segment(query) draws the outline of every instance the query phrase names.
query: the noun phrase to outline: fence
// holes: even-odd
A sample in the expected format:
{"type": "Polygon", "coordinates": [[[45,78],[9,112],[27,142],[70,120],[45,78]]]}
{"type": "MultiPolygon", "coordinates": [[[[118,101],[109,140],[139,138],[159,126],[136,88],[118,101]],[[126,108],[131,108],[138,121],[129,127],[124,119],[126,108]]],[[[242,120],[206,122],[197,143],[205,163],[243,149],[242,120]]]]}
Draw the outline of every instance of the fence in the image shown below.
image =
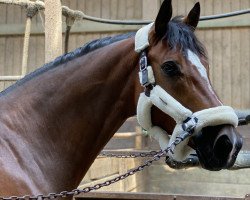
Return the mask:
{"type": "Polygon", "coordinates": [[[90,193],[86,195],[81,195],[75,199],[80,200],[82,199],[87,200],[100,200],[104,199],[115,200],[160,200],[194,200],[192,199],[201,200],[249,200],[249,195],[245,195],[247,196],[244,198],[239,198],[221,197],[217,197],[197,196],[193,196],[187,195],[189,196],[181,195],[172,195],[162,194],[142,193],[118,193],[99,192],[95,193],[90,193]]]}
{"type": "MultiPolygon", "coordinates": [[[[93,186],[98,183],[104,182],[120,175],[137,166],[142,163],[143,160],[139,158],[125,159],[119,158],[121,159],[98,156],[95,161],[90,168],[78,188],[84,188],[88,186],[93,186]]],[[[110,153],[110,151],[118,153],[121,151],[129,151],[137,149],[143,149],[144,147],[143,143],[146,139],[141,133],[139,127],[136,132],[128,132],[116,133],[113,137],[109,143],[105,148],[106,149],[106,153],[110,153]]],[[[125,192],[123,191],[129,192],[133,191],[133,192],[137,191],[139,185],[143,185],[142,183],[143,179],[142,174],[136,174],[133,176],[129,177],[123,181],[120,181],[107,187],[101,189],[101,191],[114,191],[125,192]]],[[[131,125],[134,125],[134,121],[130,120],[131,125]]]]}

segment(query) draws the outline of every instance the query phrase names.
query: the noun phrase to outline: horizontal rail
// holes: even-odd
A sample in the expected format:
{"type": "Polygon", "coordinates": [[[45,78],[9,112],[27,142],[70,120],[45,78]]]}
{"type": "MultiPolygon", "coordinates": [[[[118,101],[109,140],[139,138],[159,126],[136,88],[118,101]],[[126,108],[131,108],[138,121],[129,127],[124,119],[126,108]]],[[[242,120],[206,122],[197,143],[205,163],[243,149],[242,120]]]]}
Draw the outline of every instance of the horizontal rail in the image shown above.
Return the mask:
{"type": "MultiPolygon", "coordinates": [[[[235,163],[234,166],[229,169],[230,170],[237,170],[246,168],[250,168],[250,151],[244,150],[245,151],[240,151],[238,155],[235,163]]],[[[120,149],[116,150],[103,150],[102,153],[106,154],[119,155],[123,155],[125,156],[129,154],[134,154],[147,153],[151,152],[148,150],[144,150],[126,149],[120,149]]],[[[198,165],[191,164],[193,165],[188,165],[188,163],[187,162],[183,162],[187,164],[182,164],[183,169],[184,168],[187,168],[192,166],[193,167],[200,167],[200,165],[197,161],[196,164],[198,165]]],[[[173,166],[171,167],[177,169],[178,169],[178,167],[176,168],[173,166]]],[[[102,157],[104,156],[100,156],[98,157],[102,157]]]]}
{"type": "Polygon", "coordinates": [[[0,76],[0,81],[16,81],[24,77],[25,76],[16,75],[18,76],[0,76]]]}
{"type": "MultiPolygon", "coordinates": [[[[69,17],[76,20],[86,20],[93,21],[101,23],[127,25],[143,25],[148,24],[152,22],[151,20],[119,20],[105,19],[86,15],[86,14],[81,11],[77,10],[73,10],[66,6],[62,6],[62,13],[65,17],[69,17]]],[[[7,4],[18,5],[24,7],[28,9],[34,9],[41,10],[45,9],[44,2],[40,1],[33,2],[28,0],[0,0],[0,4],[7,4]]],[[[244,9],[246,10],[242,10],[234,11],[229,13],[217,14],[218,15],[202,16],[200,17],[200,21],[204,21],[208,20],[217,19],[239,15],[247,14],[250,13],[250,9],[244,9]]]]}
{"type": "Polygon", "coordinates": [[[202,16],[200,17],[200,21],[202,21],[211,20],[224,18],[236,16],[245,14],[249,14],[250,13],[250,9],[243,9],[245,10],[240,10],[227,13],[212,15],[206,16],[202,16]]]}
{"type": "Polygon", "coordinates": [[[113,138],[127,138],[131,137],[144,136],[140,133],[132,132],[124,132],[122,133],[118,133],[114,134],[113,138]]]}
{"type": "MultiPolygon", "coordinates": [[[[73,26],[72,25],[71,34],[90,33],[105,33],[120,32],[137,31],[140,27],[141,29],[141,25],[136,25],[138,26],[132,25],[116,25],[99,23],[95,22],[86,21],[82,22],[79,22],[73,26]]],[[[208,21],[201,21],[198,25],[198,29],[224,28],[243,27],[250,27],[250,20],[241,16],[237,16],[230,19],[231,20],[225,19],[214,20],[208,21]]],[[[23,24],[1,24],[0,27],[0,36],[7,36],[18,35],[23,36],[23,35],[25,31],[25,25],[23,24]]],[[[44,35],[44,29],[43,25],[38,23],[39,24],[32,24],[31,35],[44,35]]],[[[63,25],[63,31],[65,34],[66,26],[66,25],[63,25]]]]}
{"type": "Polygon", "coordinates": [[[238,110],[235,110],[236,113],[239,118],[244,118],[248,116],[249,114],[250,116],[250,109],[242,110],[236,109],[238,110]]]}
{"type": "Polygon", "coordinates": [[[101,183],[117,177],[118,175],[119,177],[119,173],[115,173],[115,174],[110,175],[97,180],[92,181],[90,180],[91,181],[87,183],[83,183],[78,186],[78,189],[82,189],[84,188],[93,186],[99,183],[101,183]]]}
{"type": "Polygon", "coordinates": [[[241,126],[246,125],[250,123],[250,111],[249,109],[247,110],[235,110],[235,111],[237,115],[239,120],[238,125],[239,126],[241,126]]]}
{"type": "Polygon", "coordinates": [[[195,196],[175,195],[162,194],[150,193],[131,193],[113,192],[91,192],[93,193],[83,194],[80,195],[74,198],[77,200],[82,200],[86,199],[95,200],[107,199],[114,200],[195,200],[244,200],[249,200],[247,194],[246,197],[239,198],[235,197],[236,198],[224,197],[217,197],[199,196],[195,196]]]}
{"type": "Polygon", "coordinates": [[[128,153],[147,153],[151,152],[148,150],[144,150],[130,149],[120,149],[110,150],[106,149],[101,152],[107,154],[109,154],[107,153],[117,154],[121,155],[119,154],[126,155],[128,153]]]}

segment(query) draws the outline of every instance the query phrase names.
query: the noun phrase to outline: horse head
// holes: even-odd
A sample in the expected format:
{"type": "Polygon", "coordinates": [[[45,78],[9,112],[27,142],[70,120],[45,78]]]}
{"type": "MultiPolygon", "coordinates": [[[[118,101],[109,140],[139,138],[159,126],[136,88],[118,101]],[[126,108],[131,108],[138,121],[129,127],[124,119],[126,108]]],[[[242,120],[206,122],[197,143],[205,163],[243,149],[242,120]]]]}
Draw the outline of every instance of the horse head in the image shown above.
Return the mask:
{"type": "Polygon", "coordinates": [[[237,125],[237,118],[232,108],[223,106],[211,85],[209,77],[209,64],[205,48],[197,38],[194,33],[200,17],[200,6],[197,2],[185,18],[177,17],[172,19],[172,9],[171,0],[165,0],[162,4],[155,22],[137,33],[135,40],[136,51],[141,52],[140,67],[140,82],[145,88],[145,93],[140,97],[137,110],[138,120],[146,130],[150,130],[153,136],[158,139],[160,143],[165,139],[168,144],[161,144],[161,148],[165,148],[171,144],[171,139],[159,133],[167,134],[164,132],[175,134],[181,132],[184,124],[190,119],[194,117],[199,126],[195,128],[194,134],[190,139],[186,141],[185,146],[179,149],[180,155],[173,153],[173,158],[182,159],[188,154],[184,153],[191,148],[195,149],[201,164],[205,169],[212,170],[217,170],[229,168],[233,165],[242,146],[242,139],[235,129],[237,125]],[[151,113],[149,117],[144,113],[145,109],[151,113]],[[144,31],[149,33],[143,36],[144,31]],[[149,66],[146,71],[144,66],[149,66]]]}

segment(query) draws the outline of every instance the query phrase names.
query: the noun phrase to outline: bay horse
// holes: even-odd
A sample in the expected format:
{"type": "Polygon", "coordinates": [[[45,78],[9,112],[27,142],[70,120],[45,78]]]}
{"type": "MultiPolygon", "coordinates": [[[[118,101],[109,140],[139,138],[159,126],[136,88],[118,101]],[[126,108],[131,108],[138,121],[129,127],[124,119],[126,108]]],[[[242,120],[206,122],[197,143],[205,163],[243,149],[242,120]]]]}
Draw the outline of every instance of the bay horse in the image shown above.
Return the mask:
{"type": "MultiPolygon", "coordinates": [[[[134,51],[135,41],[134,33],[121,35],[97,40],[90,43],[58,58],[32,73],[5,90],[0,95],[0,196],[47,194],[51,192],[59,192],[76,188],[95,159],[105,145],[127,118],[136,114],[136,109],[139,96],[143,89],[138,78],[140,54],[134,51]]],[[[172,19],[172,8],[170,0],[164,0],[154,24],[149,32],[149,46],[147,50],[148,61],[152,66],[156,83],[187,108],[194,112],[222,105],[211,86],[208,77],[208,61],[205,49],[195,36],[194,31],[199,21],[200,7],[198,2],[184,20],[177,18],[172,19]],[[189,59],[188,52],[202,64],[202,69],[189,59]],[[163,64],[171,60],[169,65],[163,64]]],[[[190,139],[189,145],[196,149],[200,160],[204,168],[211,170],[219,170],[232,166],[242,144],[241,138],[232,125],[227,124],[216,126],[209,126],[202,129],[200,133],[190,139]]],[[[172,118],[153,106],[151,111],[152,117],[152,123],[171,133],[174,129],[175,123],[172,118]]]]}

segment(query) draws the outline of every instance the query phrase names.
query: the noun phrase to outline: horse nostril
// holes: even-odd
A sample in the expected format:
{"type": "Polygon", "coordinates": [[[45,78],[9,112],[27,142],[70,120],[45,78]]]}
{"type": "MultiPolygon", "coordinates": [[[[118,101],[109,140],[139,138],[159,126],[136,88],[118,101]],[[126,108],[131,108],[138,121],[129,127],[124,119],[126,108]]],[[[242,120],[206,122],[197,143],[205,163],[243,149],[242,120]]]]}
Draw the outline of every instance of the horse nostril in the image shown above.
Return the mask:
{"type": "Polygon", "coordinates": [[[216,140],[214,144],[214,149],[213,147],[214,153],[214,154],[218,159],[223,160],[227,160],[230,154],[233,149],[233,145],[227,135],[221,135],[223,136],[219,136],[216,140]]]}
{"type": "Polygon", "coordinates": [[[242,146],[242,139],[233,126],[229,125],[218,125],[220,126],[208,127],[202,128],[202,132],[198,134],[193,137],[193,141],[195,145],[197,154],[199,158],[201,164],[203,168],[214,171],[225,169],[232,167],[235,162],[237,156],[242,146]]]}

